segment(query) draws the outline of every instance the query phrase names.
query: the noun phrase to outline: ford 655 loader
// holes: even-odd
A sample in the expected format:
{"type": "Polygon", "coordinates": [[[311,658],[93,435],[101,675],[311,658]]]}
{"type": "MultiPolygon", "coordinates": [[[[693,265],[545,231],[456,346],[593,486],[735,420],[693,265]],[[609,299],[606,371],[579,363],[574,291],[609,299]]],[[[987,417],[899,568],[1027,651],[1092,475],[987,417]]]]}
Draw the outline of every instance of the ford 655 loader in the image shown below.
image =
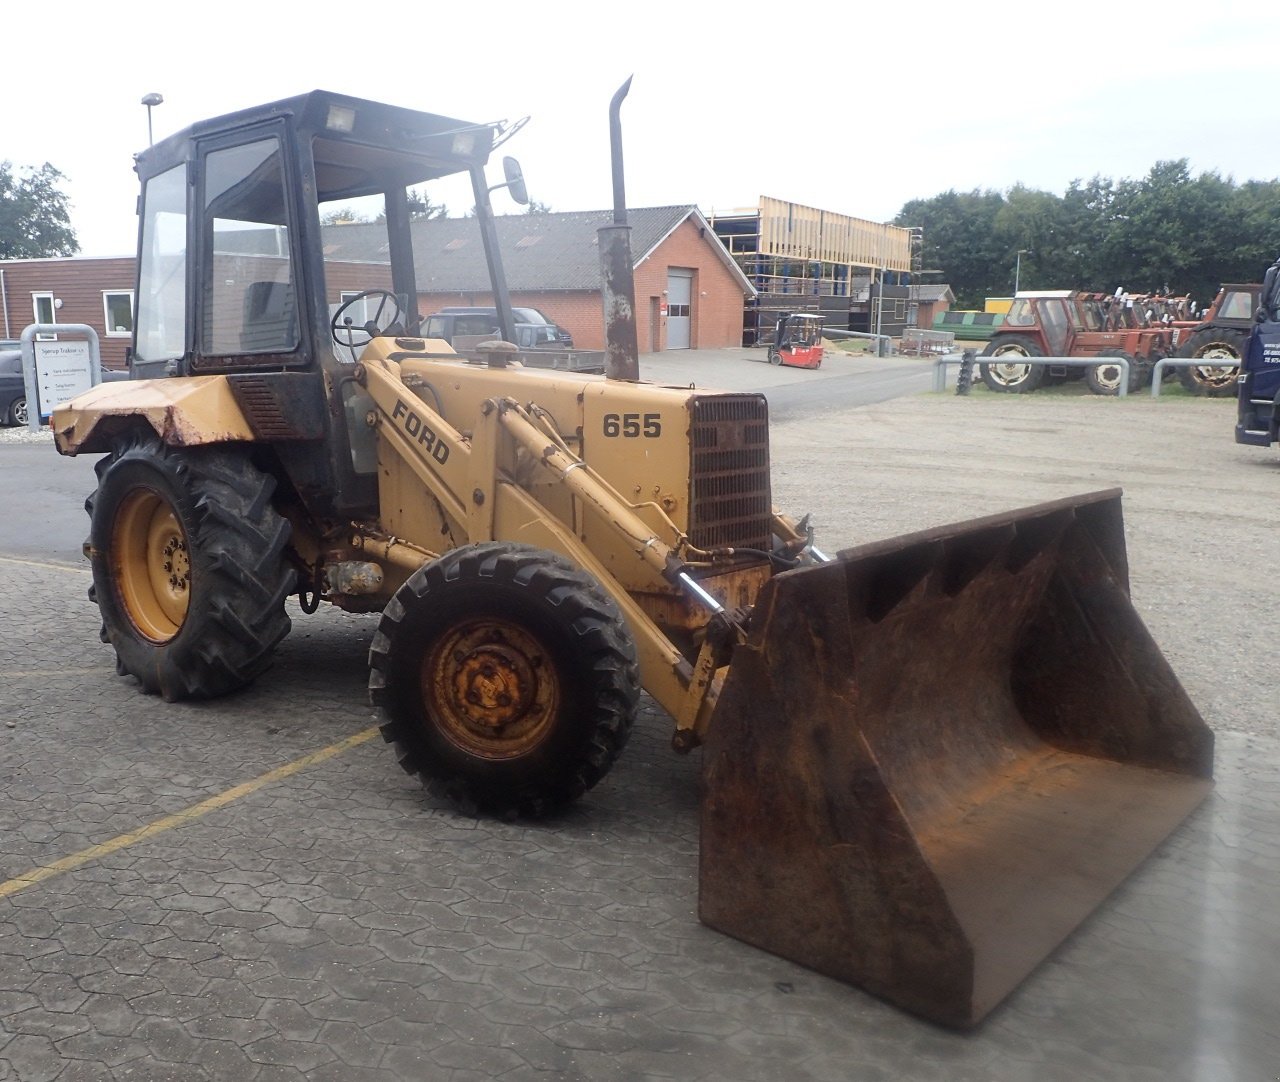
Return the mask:
{"type": "Polygon", "coordinates": [[[143,187],[132,382],[103,384],[56,410],[52,424],[62,454],[100,453],[88,544],[96,602],[120,672],[168,700],[219,696],[261,676],[290,624],[286,601],[382,613],[370,653],[370,687],[402,765],[467,810],[537,816],[576,798],[603,778],[626,742],[642,688],[673,717],[675,750],[704,746],[700,915],[709,925],[864,987],[929,1018],[963,1027],[981,1018],[1189,812],[1210,785],[1212,737],[1130,605],[1118,493],[1101,493],[825,557],[802,526],[772,509],[766,399],[525,367],[503,342],[474,359],[419,335],[419,287],[428,268],[411,244],[412,185],[469,172],[503,330],[512,326],[484,167],[505,130],[319,91],[191,126],[137,157],[143,187]],[[335,227],[333,209],[354,208],[367,224],[335,227]]]}

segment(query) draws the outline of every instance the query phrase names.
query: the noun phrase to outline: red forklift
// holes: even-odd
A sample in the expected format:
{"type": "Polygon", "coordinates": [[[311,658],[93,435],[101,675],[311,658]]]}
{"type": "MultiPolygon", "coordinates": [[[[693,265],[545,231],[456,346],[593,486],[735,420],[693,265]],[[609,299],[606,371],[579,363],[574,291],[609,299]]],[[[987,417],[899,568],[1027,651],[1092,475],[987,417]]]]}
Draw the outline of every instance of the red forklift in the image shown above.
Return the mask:
{"type": "Polygon", "coordinates": [[[781,313],[777,321],[773,343],[769,346],[768,359],[770,364],[815,369],[820,367],[824,353],[822,344],[823,320],[821,315],[810,313],[781,313]]]}

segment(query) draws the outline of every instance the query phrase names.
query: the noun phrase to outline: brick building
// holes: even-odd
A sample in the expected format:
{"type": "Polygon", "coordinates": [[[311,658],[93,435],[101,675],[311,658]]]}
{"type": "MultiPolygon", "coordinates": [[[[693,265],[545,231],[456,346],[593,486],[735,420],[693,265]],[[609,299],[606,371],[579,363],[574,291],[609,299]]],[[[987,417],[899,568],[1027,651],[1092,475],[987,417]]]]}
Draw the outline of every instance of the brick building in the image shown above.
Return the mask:
{"type": "Polygon", "coordinates": [[[135,278],[135,260],[132,256],[113,258],[67,257],[0,261],[0,338],[17,339],[25,327],[33,323],[80,323],[93,327],[98,333],[102,363],[114,369],[126,366],[126,349],[132,342],[135,278]]]}
{"type": "MultiPolygon", "coordinates": [[[[740,345],[743,306],[755,292],[695,206],[678,206],[629,210],[637,303],[638,342],[641,352],[740,345]]],[[[596,230],[612,222],[612,211],[515,215],[495,219],[513,305],[539,308],[548,319],[570,330],[578,349],[603,349],[605,344],[596,230]]],[[[124,368],[133,327],[135,258],[71,258],[0,261],[0,311],[4,338],[15,338],[32,322],[85,323],[98,331],[104,365],[124,368]]],[[[473,218],[448,218],[416,222],[412,226],[420,314],[427,315],[449,305],[489,305],[493,302],[478,224],[473,218]]],[[[354,223],[325,227],[326,274],[332,307],[349,291],[388,285],[385,225],[354,223]]],[[[246,248],[221,258],[261,261],[269,257],[246,248]]],[[[265,277],[261,270],[227,275],[250,282],[265,277]]],[[[257,234],[237,234],[237,245],[253,247],[257,234]]],[[[243,299],[238,293],[226,302],[237,310],[243,299]]]]}
{"type": "MultiPolygon", "coordinates": [[[[744,303],[756,293],[695,205],[628,210],[637,305],[637,331],[640,352],[741,345],[744,303]]],[[[596,230],[612,223],[612,210],[597,211],[529,214],[497,217],[496,224],[512,305],[540,309],[549,320],[570,330],[578,349],[603,349],[605,344],[596,230]]],[[[494,304],[477,222],[469,218],[444,218],[417,222],[412,226],[420,314],[427,315],[449,306],[494,304]]],[[[356,223],[327,226],[325,233],[326,259],[368,264],[385,260],[386,231],[383,225],[356,223]]]]}

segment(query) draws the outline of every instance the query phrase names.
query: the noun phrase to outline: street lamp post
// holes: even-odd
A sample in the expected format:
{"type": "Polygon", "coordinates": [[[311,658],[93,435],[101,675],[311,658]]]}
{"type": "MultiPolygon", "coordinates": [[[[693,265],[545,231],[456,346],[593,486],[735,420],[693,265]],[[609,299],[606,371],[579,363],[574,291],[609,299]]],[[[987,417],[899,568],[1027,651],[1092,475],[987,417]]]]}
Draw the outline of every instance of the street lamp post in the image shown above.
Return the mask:
{"type": "Polygon", "coordinates": [[[142,98],[140,103],[147,107],[148,127],[149,145],[154,145],[152,122],[152,108],[163,103],[163,96],[155,91],[147,94],[142,98]]]}
{"type": "Polygon", "coordinates": [[[1015,275],[1015,297],[1019,290],[1020,276],[1020,268],[1021,256],[1024,254],[1031,254],[1030,250],[1018,250],[1016,258],[1015,275]]]}

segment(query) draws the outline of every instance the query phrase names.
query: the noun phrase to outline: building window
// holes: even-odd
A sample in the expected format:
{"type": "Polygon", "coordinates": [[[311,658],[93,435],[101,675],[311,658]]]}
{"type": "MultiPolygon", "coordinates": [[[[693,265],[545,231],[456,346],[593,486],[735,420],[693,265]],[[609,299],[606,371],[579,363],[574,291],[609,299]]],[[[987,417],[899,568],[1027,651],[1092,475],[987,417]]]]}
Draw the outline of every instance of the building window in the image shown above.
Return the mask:
{"type": "Polygon", "coordinates": [[[133,327],[133,291],[103,291],[104,320],[105,334],[109,337],[128,337],[132,335],[133,327]]]}
{"type": "MultiPolygon", "coordinates": [[[[54,294],[50,292],[32,293],[34,320],[37,324],[52,324],[56,322],[55,313],[54,294]]],[[[56,334],[41,333],[36,335],[36,341],[51,341],[57,338],[56,334]]]]}

